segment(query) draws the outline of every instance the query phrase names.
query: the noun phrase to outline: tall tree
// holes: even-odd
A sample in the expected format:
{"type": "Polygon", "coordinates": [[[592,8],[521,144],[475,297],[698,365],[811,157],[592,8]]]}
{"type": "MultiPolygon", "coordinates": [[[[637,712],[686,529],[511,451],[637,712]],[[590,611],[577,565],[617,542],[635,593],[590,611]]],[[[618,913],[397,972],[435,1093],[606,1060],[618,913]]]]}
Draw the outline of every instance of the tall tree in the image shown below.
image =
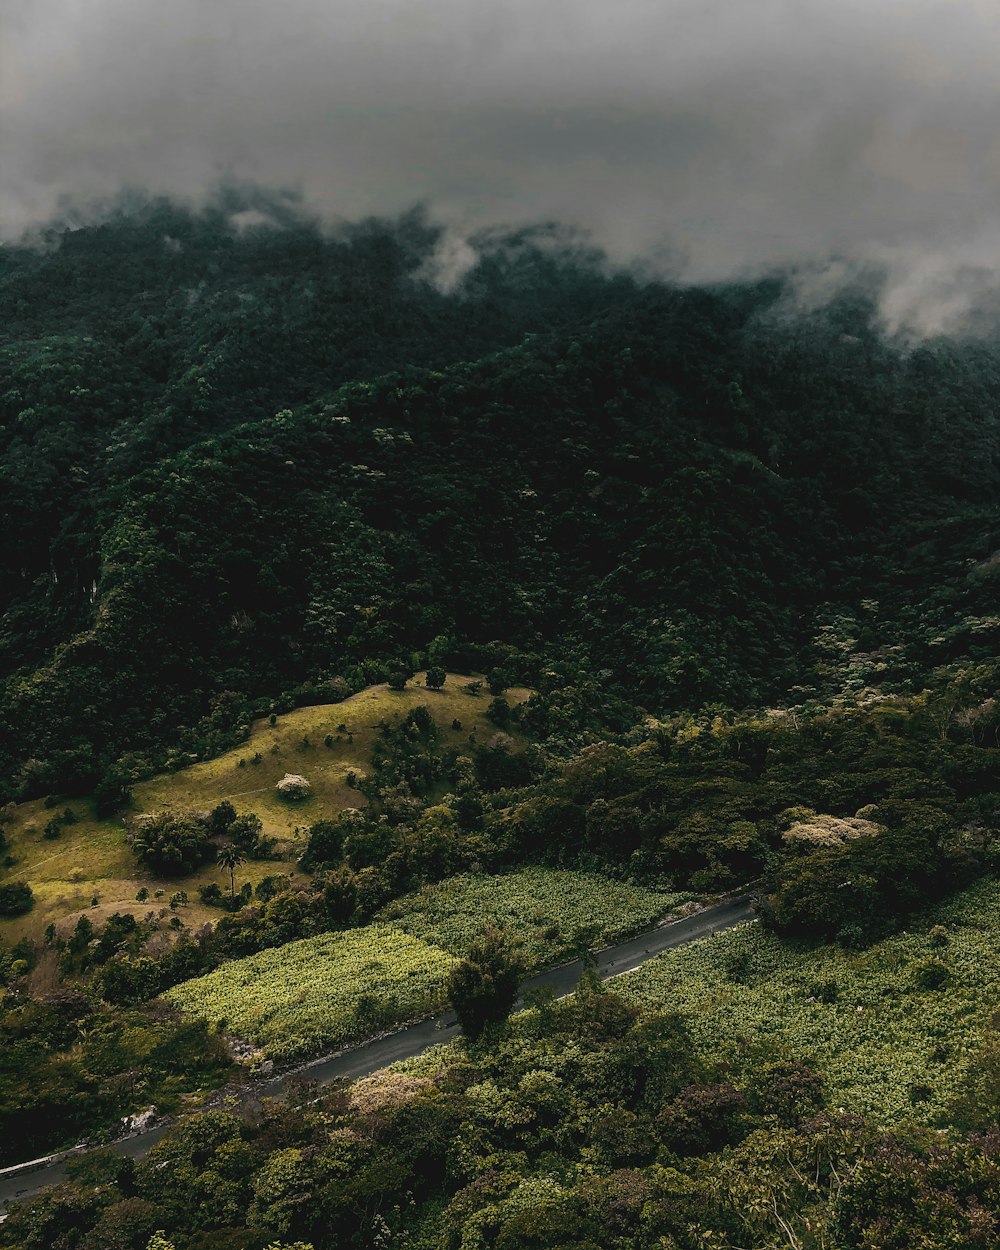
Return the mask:
{"type": "Polygon", "coordinates": [[[490,926],[470,947],[468,955],[451,972],[448,985],[448,996],[466,1036],[474,1042],[491,1025],[506,1019],[514,1005],[524,968],[515,943],[504,931],[490,926]]]}
{"type": "Polygon", "coordinates": [[[231,882],[231,896],[235,898],[235,868],[245,862],[245,856],[238,846],[232,844],[218,851],[217,860],[218,865],[229,871],[231,882]]]}

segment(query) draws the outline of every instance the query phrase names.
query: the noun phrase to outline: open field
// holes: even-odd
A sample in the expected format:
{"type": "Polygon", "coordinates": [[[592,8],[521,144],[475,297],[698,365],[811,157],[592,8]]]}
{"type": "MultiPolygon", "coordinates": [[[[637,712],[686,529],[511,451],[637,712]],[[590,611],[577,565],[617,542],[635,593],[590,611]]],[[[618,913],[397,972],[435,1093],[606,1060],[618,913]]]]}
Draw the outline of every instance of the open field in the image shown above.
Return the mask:
{"type": "MultiPolygon", "coordinates": [[[[442,748],[467,745],[471,732],[484,743],[499,731],[484,715],[491,696],[472,697],[462,689],[470,678],[450,674],[442,690],[427,690],[421,673],[404,691],[394,691],[383,685],[371,687],[340,703],[301,708],[280,717],[272,728],[267,718],[255,721],[248,742],[222,755],[170,775],[162,775],[136,787],[134,805],[137,811],[156,811],[168,808],[208,808],[227,797],[240,813],[253,810],[263,821],[265,834],[295,845],[296,830],[342,808],[363,805],[363,797],[346,782],[350,771],[363,775],[368,769],[381,722],[400,719],[419,704],[427,705],[437,722],[442,748]],[[292,805],[276,796],[274,786],[287,773],[303,774],[312,785],[313,796],[292,805]],[[332,747],[324,746],[327,735],[334,737],[332,747]],[[451,727],[456,718],[463,725],[459,731],[451,727]]],[[[530,690],[507,690],[504,697],[513,705],[528,698],[530,690]]]]}
{"type": "Polygon", "coordinates": [[[375,1032],[380,1028],[432,1012],[444,1003],[447,976],[455,960],[450,954],[388,925],[372,925],[364,928],[309,938],[228,963],[205,976],[183,983],[164,996],[181,1009],[224,1025],[227,1030],[260,1046],[274,1059],[296,1059],[375,1032]]]}
{"type": "MultiPolygon", "coordinates": [[[[347,773],[367,771],[381,721],[398,719],[424,703],[436,718],[444,748],[467,744],[471,732],[483,743],[498,731],[484,715],[491,696],[472,697],[462,689],[470,678],[450,673],[442,690],[426,690],[421,673],[400,693],[383,685],[372,687],[340,703],[301,708],[279,717],[273,727],[266,718],[253,723],[249,740],[216,758],[136,784],[132,812],[193,809],[208,810],[228,798],[239,813],[254,812],[263,820],[265,834],[278,840],[277,848],[286,862],[245,863],[239,870],[238,884],[288,870],[304,841],[298,830],[343,808],[364,805],[361,794],[347,785],[347,773]],[[311,798],[292,805],[276,797],[273,787],[286,772],[305,774],[314,789],[311,798]],[[332,747],[325,747],[325,736],[332,735],[332,747]],[[463,729],[451,728],[456,718],[463,729]]],[[[34,909],[22,917],[0,920],[0,941],[13,943],[23,936],[39,936],[51,921],[65,931],[84,909],[95,923],[117,910],[144,916],[151,906],[165,905],[171,893],[183,888],[194,901],[179,912],[185,923],[197,925],[218,920],[220,912],[197,903],[197,886],[214,880],[224,885],[224,876],[212,863],[184,878],[159,878],[139,867],[126,844],[121,820],[96,820],[89,800],[60,801],[51,810],[38,800],[19,805],[5,831],[13,866],[0,870],[0,881],[26,879],[36,896],[34,909]],[[55,841],[43,838],[45,823],[69,806],[78,818],[55,841]],[[142,905],[134,897],[141,886],[165,894],[142,905]],[[96,894],[99,906],[90,908],[96,894]]],[[[515,688],[504,693],[512,705],[526,700],[531,691],[515,688]]]]}
{"type": "Polygon", "coordinates": [[[832,1104],[890,1122],[912,1117],[931,1123],[955,1094],[965,1060],[976,1047],[985,1018],[1000,1007],[1000,884],[991,880],[973,887],[912,925],[911,930],[856,953],[829,946],[807,952],[784,944],[754,924],[662,955],[640,969],[612,982],[615,990],[643,1005],[679,1011],[688,1018],[699,1047],[708,1055],[731,1061],[738,1072],[776,1052],[817,1058],[832,1104]],[[919,965],[936,956],[948,969],[951,977],[938,989],[919,988],[919,965]],[[936,946],[927,935],[936,923],[948,929],[947,945],[936,946]]]}
{"type": "Polygon", "coordinates": [[[598,945],[652,925],[686,897],[643,890],[595,874],[530,868],[501,876],[462,875],[414,894],[384,909],[377,923],[358,929],[294,942],[280,948],[228,962],[215,971],[177,986],[165,996],[183,1009],[213,1021],[226,1019],[228,1030],[265,1048],[275,1058],[296,1058],[432,1010],[444,1000],[444,982],[456,956],[461,956],[485,924],[501,922],[524,941],[524,953],[533,969],[571,956],[574,932],[579,925],[593,925],[598,945]]]}
{"type": "Polygon", "coordinates": [[[656,924],[693,895],[661,893],[620,882],[598,874],[539,868],[532,868],[497,876],[462,874],[391,903],[381,912],[381,918],[428,942],[461,956],[485,924],[502,925],[523,939],[523,952],[533,968],[573,957],[577,953],[574,938],[579,928],[592,926],[595,946],[605,945],[656,924]]]}

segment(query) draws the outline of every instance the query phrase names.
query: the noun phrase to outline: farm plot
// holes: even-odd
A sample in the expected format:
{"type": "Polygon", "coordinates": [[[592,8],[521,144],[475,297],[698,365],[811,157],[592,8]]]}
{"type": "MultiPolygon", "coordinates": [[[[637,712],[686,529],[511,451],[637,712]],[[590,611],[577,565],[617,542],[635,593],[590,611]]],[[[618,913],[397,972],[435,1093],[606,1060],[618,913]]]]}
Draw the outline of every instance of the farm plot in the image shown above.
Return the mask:
{"type": "Polygon", "coordinates": [[[176,986],[164,996],[180,1009],[222,1025],[230,1032],[258,1044],[272,1059],[289,1060],[305,1057],[405,1020],[430,1014],[445,1002],[447,976],[455,960],[450,954],[391,926],[376,924],[362,929],[316,936],[224,964],[213,972],[176,986]]]}
{"type": "Polygon", "coordinates": [[[746,926],[662,955],[615,982],[615,990],[643,1006],[682,1012],[701,1050],[707,1057],[727,1061],[738,1073],[777,1055],[814,1059],[825,1077],[830,1103],[890,1123],[910,1118],[933,1124],[956,1095],[968,1056],[978,1045],[987,1018],[1000,1007],[1000,973],[995,956],[1000,935],[1000,885],[989,880],[911,923],[911,929],[858,953],[831,946],[807,951],[782,942],[757,926],[746,926]]]}
{"type": "Polygon", "coordinates": [[[424,889],[386,906],[380,917],[409,933],[456,955],[463,955],[485,924],[502,925],[523,940],[522,952],[533,967],[551,964],[575,955],[575,934],[583,927],[593,926],[595,944],[604,945],[654,925],[693,895],[664,893],[631,885],[594,873],[536,868],[495,876],[463,874],[424,889]]]}

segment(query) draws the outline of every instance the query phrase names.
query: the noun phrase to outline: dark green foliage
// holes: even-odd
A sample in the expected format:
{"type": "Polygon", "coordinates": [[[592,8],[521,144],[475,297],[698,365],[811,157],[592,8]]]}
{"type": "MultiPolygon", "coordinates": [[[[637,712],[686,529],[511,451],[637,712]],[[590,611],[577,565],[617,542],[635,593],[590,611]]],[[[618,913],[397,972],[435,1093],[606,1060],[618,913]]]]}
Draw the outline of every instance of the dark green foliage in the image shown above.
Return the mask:
{"type": "Polygon", "coordinates": [[[72,809],[67,808],[60,814],[53,817],[46,823],[43,834],[46,839],[54,840],[61,836],[63,828],[76,822],[77,818],[72,809]]]}
{"type": "Polygon", "coordinates": [[[746,1094],[729,1083],[690,1085],[666,1105],[657,1117],[657,1132],[664,1145],[670,1150],[681,1155],[702,1155],[720,1150],[734,1142],[739,1136],[749,1105],[746,1094]]]}
{"type": "Polygon", "coordinates": [[[756,1072],[750,1094],[751,1105],[761,1114],[775,1117],[780,1124],[792,1125],[817,1112],[823,1105],[823,1079],[811,1064],[800,1062],[780,1060],[760,1067],[756,1072]]]}
{"type": "Polygon", "coordinates": [[[436,665],[429,665],[426,672],[426,684],[429,689],[440,689],[444,686],[447,676],[446,671],[442,666],[436,665]]]}
{"type": "Polygon", "coordinates": [[[128,913],[116,913],[108,918],[101,933],[94,955],[96,962],[103,962],[112,956],[136,934],[139,927],[135,917],[128,913]]]}
{"type": "MultiPolygon", "coordinates": [[[[224,959],[371,918],[388,899],[454,873],[543,861],[713,892],[757,880],[764,919],[786,935],[862,946],[956,884],[1000,867],[1000,629],[997,624],[1000,353],[993,343],[888,344],[878,332],[872,303],[857,291],[808,316],[791,316],[781,280],[702,292],[636,284],[530,230],[489,242],[457,295],[437,293],[420,276],[440,234],[419,216],[325,234],[272,204],[285,230],[233,232],[227,215],[256,201],[249,191],[192,214],[159,202],[0,256],[0,797],[90,796],[101,818],[125,813],[138,778],[206,758],[246,738],[252,719],[337,700],[376,682],[401,691],[422,666],[433,692],[450,672],[486,674],[494,730],[446,751],[426,707],[384,724],[360,788],[366,807],[313,825],[300,867],[317,875],[303,886],[279,875],[234,889],[240,858],[273,855],[258,821],[221,802],[212,813],[128,818],[129,837],[143,864],[180,875],[222,853],[230,885],[200,891],[228,914],[196,940],[124,914],[0,954],[0,1156],[41,1152],[153,1101],[168,1111],[191,1084],[219,1080],[226,1056],[204,1025],[179,1023],[153,996],[224,959]],[[89,990],[32,1001],[25,973],[50,961],[89,990]],[[538,692],[513,712],[502,691],[527,682],[538,692]]],[[[166,1228],[179,1250],[236,1250],[301,1239],[327,1250],[401,1244],[588,1250],[791,1245],[842,1250],[991,1249],[1000,1241],[996,1027],[967,1054],[947,1134],[887,1133],[825,1108],[821,1078],[803,1055],[768,1052],[743,1088],[731,1071],[707,1069],[679,1016],[647,1016],[585,977],[577,993],[502,1031],[520,979],[516,950],[489,932],[454,972],[451,993],[474,1049],[384,1101],[306,1090],[294,1108],[264,1105],[247,1121],[219,1111],[185,1120],[135,1168],[100,1159],[0,1226],[4,1250],[143,1250],[151,1230],[166,1228]]],[[[931,935],[929,957],[901,972],[900,991],[927,1005],[963,974],[945,934],[931,935]]],[[[0,885],[0,915],[31,907],[29,886],[0,885]]],[[[799,991],[840,1012],[838,985],[824,981],[799,991]]],[[[748,987],[765,971],[737,958],[725,971],[748,987]]],[[[915,1115],[931,1091],[931,1073],[909,1083],[915,1115]]],[[[58,839],[72,811],[46,822],[41,836],[58,839]]],[[[461,679],[469,698],[483,698],[483,681],[461,679]]]]}
{"type": "Polygon", "coordinates": [[[951,1118],[960,1129],[996,1135],[1000,1130],[1000,1011],[988,1021],[981,1039],[966,1063],[961,1088],[951,1109],[951,1118]]]}
{"type": "Polygon", "coordinates": [[[881,832],[850,841],[840,847],[819,849],[785,861],[776,873],[773,892],[769,897],[771,921],[780,932],[803,933],[826,938],[840,936],[849,943],[868,942],[925,902],[949,888],[948,864],[944,854],[947,817],[942,810],[917,802],[908,803],[897,799],[874,806],[872,819],[882,826],[881,832]]]}
{"type": "Polygon", "coordinates": [[[404,689],[407,683],[414,675],[414,670],[410,665],[401,663],[396,663],[389,666],[388,673],[388,684],[390,689],[399,691],[404,689]]]}
{"type": "Polygon", "coordinates": [[[217,837],[225,836],[230,830],[237,817],[236,811],[232,803],[228,800],[223,800],[210,813],[208,824],[212,836],[217,837]]]}
{"type": "Polygon", "coordinates": [[[228,835],[233,845],[248,858],[258,859],[267,857],[274,840],[262,838],[263,821],[254,813],[245,813],[232,820],[228,826],[228,835]]]}
{"type": "Polygon", "coordinates": [[[22,881],[17,881],[0,884],[0,916],[17,916],[29,911],[33,905],[33,893],[29,884],[22,881]]]}
{"type": "Polygon", "coordinates": [[[310,827],[306,849],[300,860],[300,866],[307,871],[313,871],[321,865],[335,865],[341,861],[346,831],[345,822],[330,820],[324,820],[316,823],[310,827]]]}
{"type": "Polygon", "coordinates": [[[914,979],[918,988],[928,990],[939,990],[947,983],[951,976],[951,972],[948,966],[941,959],[930,957],[922,962],[915,968],[914,979]]]}
{"type": "MultiPolygon", "coordinates": [[[[339,1088],[320,1090],[307,1083],[285,1103],[266,1101],[246,1119],[218,1109],[186,1117],[135,1164],[101,1152],[74,1163],[66,1183],[13,1211],[0,1230],[0,1247],[95,1246],[120,1230],[166,1228],[178,1247],[261,1247],[306,1239],[318,1250],[369,1250],[373,1243],[417,1241],[448,1248],[477,1243],[508,1247],[662,1250],[666,1247],[777,1245],[830,1246],[832,1250],[993,1249],[1000,1218],[1000,1171],[993,1137],[963,1138],[904,1127],[890,1133],[852,1117],[823,1111],[814,1072],[787,1059],[760,1066],[750,1091],[702,1069],[689,1037],[677,1017],[643,1014],[613,995],[584,985],[578,993],[468,1052],[447,1058],[433,1079],[383,1075],[353,1098],[339,1088]]],[[[179,1051],[205,1040],[193,1034],[175,1039],[179,1051]]]]}
{"type": "Polygon", "coordinates": [[[939,1247],[960,1246],[965,1250],[992,1250],[1000,1238],[1000,1166],[995,1141],[953,1144],[928,1133],[915,1132],[907,1136],[885,1138],[866,1157],[852,1175],[840,1197],[836,1225],[837,1246],[847,1250],[909,1250],[915,1246],[939,1247]]]}
{"type": "Polygon", "coordinates": [[[191,872],[199,865],[214,857],[215,851],[211,839],[210,825],[197,814],[164,812],[156,815],[141,817],[132,822],[129,836],[133,852],[139,860],[161,873],[179,875],[191,872]]]}
{"type": "MultiPolygon", "coordinates": [[[[44,1002],[4,1000],[0,1015],[0,1164],[14,1163],[115,1125],[119,1116],[155,1102],[164,1110],[177,1105],[180,1075],[210,1083],[221,1080],[229,1064],[221,1040],[210,1034],[202,1022],[180,1022],[174,1012],[113,1011],[75,991],[61,991],[44,1002]]],[[[104,978],[118,961],[117,957],[101,970],[104,978]]],[[[138,1001],[138,991],[122,1001],[138,1001]]]]}
{"type": "Polygon", "coordinates": [[[96,815],[103,818],[118,814],[131,800],[132,778],[128,772],[119,766],[114,766],[94,785],[93,796],[96,815]]]}
{"type": "MultiPolygon", "coordinates": [[[[0,672],[7,678],[0,716],[0,775],[23,794],[87,791],[98,780],[101,812],[121,810],[137,768],[212,754],[242,736],[252,715],[410,674],[414,658],[486,670],[492,694],[514,679],[544,686],[548,735],[560,724],[559,691],[590,681],[566,728],[575,735],[586,716],[636,704],[656,713],[721,700],[735,706],[784,699],[795,686],[819,697],[870,677],[918,689],[927,666],[985,659],[994,653],[995,446],[1000,370],[993,348],[938,344],[904,354],[878,338],[870,305],[857,295],[801,321],[769,315],[783,295],[779,282],[707,292],[678,291],[606,277],[579,252],[557,257],[525,236],[498,243],[459,297],[441,296],[414,279],[435,231],[398,223],[331,240],[291,223],[280,244],[231,232],[217,212],[192,215],[161,204],[67,235],[44,254],[8,246],[0,298],[0,481],[8,556],[0,558],[0,592],[9,607],[0,641],[0,672]],[[166,254],[163,237],[184,239],[182,254],[166,254]]],[[[996,745],[996,718],[983,713],[974,733],[996,745]]]]}
{"type": "Polygon", "coordinates": [[[506,729],[511,723],[511,708],[507,700],[500,695],[491,700],[486,712],[487,717],[501,729],[506,729]]]}
{"type": "Polygon", "coordinates": [[[468,956],[460,961],[449,976],[448,996],[466,1036],[473,1041],[477,1040],[489,1026],[497,1024],[506,1019],[514,1005],[523,971],[512,940],[500,930],[491,927],[471,945],[468,956]]]}
{"type": "Polygon", "coordinates": [[[101,996],[107,1002],[116,1006],[137,1005],[151,999],[161,988],[161,971],[156,961],[145,957],[131,958],[127,956],[111,960],[102,971],[98,982],[101,996]]]}

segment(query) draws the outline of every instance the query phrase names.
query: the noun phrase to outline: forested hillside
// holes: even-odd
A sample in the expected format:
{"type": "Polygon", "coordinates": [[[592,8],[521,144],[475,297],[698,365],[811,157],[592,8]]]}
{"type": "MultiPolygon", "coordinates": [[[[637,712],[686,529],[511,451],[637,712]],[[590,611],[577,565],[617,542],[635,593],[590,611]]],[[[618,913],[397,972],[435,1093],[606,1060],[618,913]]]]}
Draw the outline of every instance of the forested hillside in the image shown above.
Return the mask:
{"type": "Polygon", "coordinates": [[[4,1250],[938,1250],[992,1250],[1000,1241],[996,875],[1000,858],[1000,348],[992,339],[903,341],[884,334],[874,290],[850,287],[820,309],[800,305],[794,273],[742,285],[684,288],[623,273],[555,227],[475,238],[478,260],[459,282],[442,283],[442,232],[421,214],[322,231],[280,203],[244,191],[198,211],[139,199],[97,223],[51,229],[0,249],[0,1102],[0,1165],[79,1141],[113,1141],[130,1114],[181,1119],[138,1163],[111,1153],[80,1156],[53,1192],[15,1207],[0,1227],[4,1250]],[[254,1100],[258,1077],[435,1011],[449,999],[465,1034],[410,1066],[345,1087],[293,1089],[291,1104],[254,1100]],[[731,893],[751,893],[760,923],[657,958],[607,990],[594,975],[594,949],[731,893]],[[508,1018],[527,974],[578,957],[585,972],[575,995],[508,1018]]]}
{"type": "Polygon", "coordinates": [[[630,708],[658,714],[718,701],[735,707],[829,695],[854,678],[919,691],[939,666],[994,654],[1000,354],[987,345],[885,343],[862,293],[808,316],[796,314],[782,282],[713,291],[675,290],[604,275],[594,259],[540,234],[493,240],[477,269],[449,296],[425,280],[435,233],[419,219],[359,227],[330,239],[303,225],[237,230],[223,208],[195,216],[158,203],[105,224],[58,234],[1,253],[3,478],[2,777],[8,797],[83,790],[164,764],[171,747],[204,754],[241,729],[252,710],[307,700],[333,680],[359,690],[397,660],[502,668],[508,681],[578,684],[583,673],[630,708]]]}

